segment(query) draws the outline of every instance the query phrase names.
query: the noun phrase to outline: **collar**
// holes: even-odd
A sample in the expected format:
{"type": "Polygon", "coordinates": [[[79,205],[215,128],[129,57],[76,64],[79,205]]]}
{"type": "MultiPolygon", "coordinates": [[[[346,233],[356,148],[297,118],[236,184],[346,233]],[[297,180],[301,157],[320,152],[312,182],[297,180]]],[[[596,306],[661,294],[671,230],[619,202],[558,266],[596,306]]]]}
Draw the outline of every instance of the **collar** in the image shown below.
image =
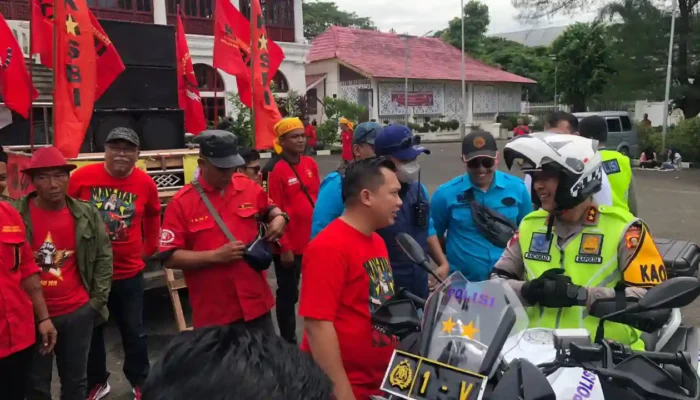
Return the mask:
{"type": "MultiPolygon", "coordinates": [[[[212,193],[221,191],[214,188],[202,177],[202,179],[197,179],[200,185],[204,190],[206,192],[212,192],[212,193]]],[[[229,185],[222,189],[224,193],[228,192],[230,190],[240,191],[240,185],[236,185],[236,178],[235,180],[236,172],[234,174],[229,185]]]]}
{"type": "MultiPolygon", "coordinates": [[[[489,190],[494,187],[501,189],[505,189],[505,184],[504,179],[500,171],[495,171],[493,180],[489,190]]],[[[470,189],[474,187],[471,181],[469,174],[465,173],[462,177],[462,181],[464,186],[466,190],[470,189]]]]}
{"type": "MultiPolygon", "coordinates": [[[[599,218],[600,213],[597,205],[593,203],[588,209],[584,215],[582,225],[589,226],[594,226],[598,224],[599,218]]],[[[546,221],[546,224],[549,224],[550,219],[552,218],[552,214],[548,214],[546,221]]]]}
{"type": "MultiPolygon", "coordinates": [[[[77,219],[83,216],[83,212],[80,208],[79,201],[69,196],[66,196],[66,202],[67,206],[73,217],[77,219]]],[[[18,210],[21,214],[28,213],[29,209],[29,204],[31,200],[37,196],[36,190],[21,198],[18,203],[18,210]]]]}

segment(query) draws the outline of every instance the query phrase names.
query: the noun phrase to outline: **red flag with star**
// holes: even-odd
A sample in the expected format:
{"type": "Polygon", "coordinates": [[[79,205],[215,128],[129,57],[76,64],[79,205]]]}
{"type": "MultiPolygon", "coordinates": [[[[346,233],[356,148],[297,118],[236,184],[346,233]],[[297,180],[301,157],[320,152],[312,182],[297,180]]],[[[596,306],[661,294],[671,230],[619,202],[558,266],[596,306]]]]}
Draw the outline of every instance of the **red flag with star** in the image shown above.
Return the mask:
{"type": "MultiPolygon", "coordinates": [[[[94,45],[97,59],[96,63],[98,72],[96,84],[96,100],[102,95],[125,69],[124,65],[116,49],[92,12],[88,10],[90,17],[92,33],[94,37],[94,45]]],[[[34,53],[40,55],[41,63],[48,68],[53,68],[53,42],[54,0],[29,0],[34,2],[32,9],[31,39],[34,53]]]]}
{"type": "Polygon", "coordinates": [[[92,116],[96,94],[96,85],[97,75],[96,62],[97,58],[89,9],[85,0],[58,0],[55,5],[55,21],[59,21],[56,27],[56,47],[54,75],[54,144],[63,154],[67,158],[73,158],[77,156],[92,116]]]}
{"type": "MultiPolygon", "coordinates": [[[[213,66],[235,76],[237,83],[239,96],[242,102],[248,107],[252,106],[250,74],[249,70],[251,57],[250,46],[251,40],[250,21],[227,0],[216,0],[214,36],[214,47],[213,66]]],[[[284,58],[284,54],[281,48],[274,42],[268,40],[269,70],[267,85],[275,75],[284,58]]]]}
{"type": "Polygon", "coordinates": [[[26,68],[24,57],[20,46],[3,16],[0,13],[0,92],[2,96],[2,100],[7,108],[19,114],[26,119],[29,117],[32,101],[37,98],[38,94],[31,81],[30,76],[26,68]]]}
{"type": "Polygon", "coordinates": [[[254,83],[253,109],[255,116],[255,149],[269,149],[274,147],[275,134],[274,125],[282,118],[269,86],[271,61],[269,46],[271,42],[267,38],[262,11],[259,0],[251,0],[251,19],[254,25],[252,31],[253,38],[252,43],[252,72],[254,83]]]}
{"type": "Polygon", "coordinates": [[[178,76],[178,99],[180,108],[184,110],[185,118],[185,131],[196,135],[206,129],[206,123],[203,108],[191,59],[181,18],[178,11],[177,23],[176,44],[178,76]]]}

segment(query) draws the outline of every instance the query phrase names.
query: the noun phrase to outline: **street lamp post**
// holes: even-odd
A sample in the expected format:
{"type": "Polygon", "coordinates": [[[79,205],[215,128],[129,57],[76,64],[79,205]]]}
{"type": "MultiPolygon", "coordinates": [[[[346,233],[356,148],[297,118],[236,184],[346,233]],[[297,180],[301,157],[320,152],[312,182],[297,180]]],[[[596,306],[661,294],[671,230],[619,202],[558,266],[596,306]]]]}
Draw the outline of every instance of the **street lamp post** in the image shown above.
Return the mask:
{"type": "Polygon", "coordinates": [[[554,89],[554,102],[555,110],[558,111],[559,109],[557,88],[558,84],[557,79],[558,81],[558,64],[556,55],[550,55],[550,57],[554,63],[555,64],[554,89]]]}
{"type": "Polygon", "coordinates": [[[466,87],[466,70],[465,47],[465,29],[464,25],[465,21],[464,14],[464,0],[461,0],[461,7],[460,11],[461,19],[461,53],[462,51],[461,60],[461,93],[463,113],[462,120],[460,135],[463,140],[466,134],[467,112],[466,87]]]}
{"type": "Polygon", "coordinates": [[[671,29],[669,41],[669,45],[667,65],[666,82],[665,89],[664,110],[662,128],[662,146],[661,151],[665,153],[666,138],[668,126],[668,116],[669,112],[668,108],[670,95],[670,90],[672,67],[672,62],[675,27],[675,17],[677,5],[677,0],[672,0],[672,12],[671,29]]]}
{"type": "MultiPolygon", "coordinates": [[[[405,122],[407,127],[409,120],[408,92],[409,68],[409,39],[411,36],[407,34],[399,35],[405,44],[405,71],[404,92],[404,96],[405,122]]],[[[434,32],[431,30],[418,37],[423,38],[434,32]]]]}

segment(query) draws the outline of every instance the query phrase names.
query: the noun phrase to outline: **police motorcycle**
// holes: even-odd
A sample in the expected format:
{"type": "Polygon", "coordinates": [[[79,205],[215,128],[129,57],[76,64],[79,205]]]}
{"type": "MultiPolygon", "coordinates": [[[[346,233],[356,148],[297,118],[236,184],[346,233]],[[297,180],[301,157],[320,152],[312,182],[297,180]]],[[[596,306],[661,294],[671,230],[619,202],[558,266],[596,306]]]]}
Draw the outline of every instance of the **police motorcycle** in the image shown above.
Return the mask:
{"type": "MultiPolygon", "coordinates": [[[[528,319],[523,305],[507,283],[500,281],[469,282],[459,273],[455,273],[439,285],[424,304],[400,292],[397,299],[388,302],[376,312],[373,322],[400,337],[401,342],[391,361],[382,385],[389,398],[418,399],[573,399],[577,400],[614,398],[627,399],[700,399],[700,379],[697,374],[698,346],[697,329],[689,328],[680,334],[671,309],[689,305],[700,293],[700,285],[697,279],[689,277],[671,279],[648,291],[644,298],[620,311],[600,310],[602,320],[627,323],[644,330],[656,331],[657,342],[652,346],[660,351],[633,351],[622,345],[602,340],[604,325],[600,326],[597,338],[592,342],[586,330],[554,330],[528,329],[528,319]],[[423,306],[424,315],[422,325],[418,323],[416,305],[423,306]]],[[[410,259],[429,270],[427,258],[418,245],[406,234],[396,238],[410,259]]]]}

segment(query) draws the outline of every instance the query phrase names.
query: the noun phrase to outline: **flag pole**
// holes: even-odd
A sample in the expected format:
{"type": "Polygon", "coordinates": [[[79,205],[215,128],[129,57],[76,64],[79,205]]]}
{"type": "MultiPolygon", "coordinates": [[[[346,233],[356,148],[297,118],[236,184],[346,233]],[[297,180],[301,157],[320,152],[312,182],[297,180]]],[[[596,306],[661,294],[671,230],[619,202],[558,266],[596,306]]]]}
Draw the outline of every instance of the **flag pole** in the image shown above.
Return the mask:
{"type": "Polygon", "coordinates": [[[33,102],[32,94],[33,80],[33,43],[32,36],[33,38],[32,29],[33,29],[34,5],[35,0],[29,0],[30,6],[29,10],[30,12],[29,28],[30,32],[29,39],[29,68],[30,86],[29,90],[30,94],[30,101],[29,118],[30,128],[29,132],[30,142],[30,152],[34,153],[34,125],[33,102]]]}
{"type": "MultiPolygon", "coordinates": [[[[216,129],[219,122],[218,119],[218,95],[217,91],[218,81],[218,77],[219,73],[217,68],[212,67],[213,71],[213,85],[214,119],[214,129],[216,129]]],[[[214,25],[216,25],[216,1],[222,1],[220,0],[214,0],[214,9],[212,12],[212,18],[214,22],[214,25]]],[[[214,26],[214,30],[216,30],[216,26],[214,26]]],[[[228,1],[230,0],[223,0],[228,1]]]]}
{"type": "Polygon", "coordinates": [[[251,125],[252,135],[251,139],[252,143],[251,147],[255,148],[256,135],[255,112],[255,76],[254,72],[255,66],[255,61],[252,57],[256,55],[259,56],[253,46],[255,43],[254,33],[255,34],[255,24],[257,21],[253,15],[252,2],[256,0],[250,0],[249,4],[250,24],[250,51],[249,53],[251,58],[250,67],[251,89],[251,125]]]}
{"type": "MultiPolygon", "coordinates": [[[[56,123],[56,87],[57,53],[57,46],[58,42],[57,35],[57,27],[60,22],[55,19],[57,7],[65,7],[65,2],[60,1],[54,2],[54,6],[53,43],[52,55],[53,59],[52,79],[53,81],[52,104],[52,114],[53,138],[53,143],[55,143],[57,134],[56,123]]],[[[64,15],[62,12],[60,15],[64,15]]],[[[65,21],[62,22],[65,24],[65,21]]]]}

